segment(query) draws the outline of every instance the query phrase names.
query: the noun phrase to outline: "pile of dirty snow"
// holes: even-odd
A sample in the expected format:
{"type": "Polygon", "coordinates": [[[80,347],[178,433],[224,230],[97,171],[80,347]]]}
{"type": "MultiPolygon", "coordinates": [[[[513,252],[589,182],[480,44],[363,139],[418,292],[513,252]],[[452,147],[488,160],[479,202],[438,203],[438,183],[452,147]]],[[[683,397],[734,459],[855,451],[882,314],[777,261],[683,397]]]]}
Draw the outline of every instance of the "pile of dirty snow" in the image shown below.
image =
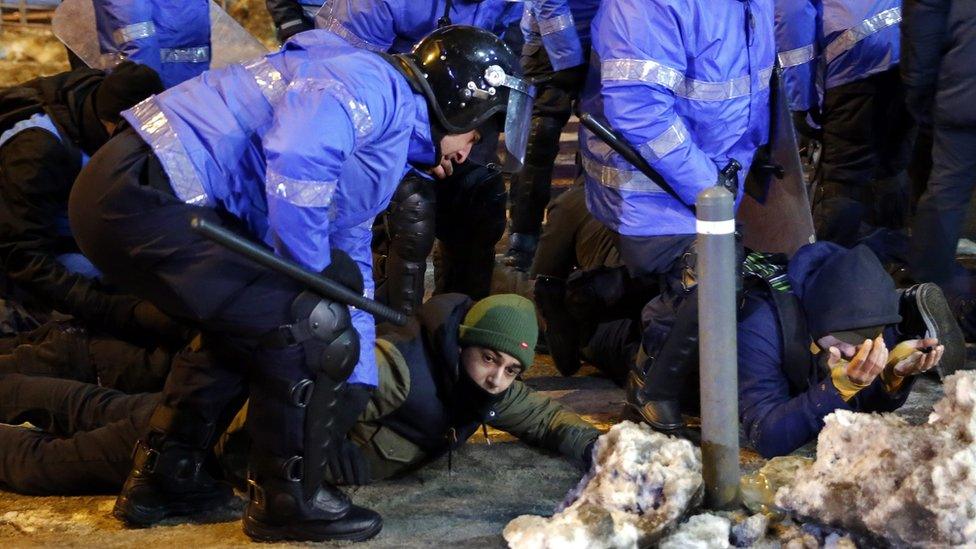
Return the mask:
{"type": "Polygon", "coordinates": [[[615,426],[597,440],[594,450],[594,464],[591,470],[569,494],[558,512],[550,518],[527,515],[520,516],[507,525],[502,534],[511,548],[620,548],[644,546],[656,541],[676,523],[698,499],[702,485],[700,451],[689,442],[657,433],[645,425],[626,421],[615,426]]]}
{"type": "Polygon", "coordinates": [[[776,505],[801,516],[867,535],[878,536],[895,545],[976,545],[976,394],[976,372],[960,372],[944,379],[945,396],[937,403],[926,424],[913,426],[893,414],[875,415],[838,411],[825,418],[826,425],[818,439],[817,458],[813,465],[798,471],[796,482],[779,490],[776,496],[776,505]]]}

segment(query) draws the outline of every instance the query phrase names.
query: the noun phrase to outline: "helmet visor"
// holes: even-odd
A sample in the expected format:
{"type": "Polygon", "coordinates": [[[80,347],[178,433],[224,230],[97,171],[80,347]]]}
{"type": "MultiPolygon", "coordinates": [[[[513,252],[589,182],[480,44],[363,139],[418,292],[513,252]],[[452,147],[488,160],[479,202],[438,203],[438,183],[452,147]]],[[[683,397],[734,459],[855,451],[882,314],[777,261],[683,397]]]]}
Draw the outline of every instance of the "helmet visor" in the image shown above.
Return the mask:
{"type": "Polygon", "coordinates": [[[502,162],[502,170],[506,172],[515,172],[520,170],[524,162],[531,126],[531,121],[534,98],[534,88],[529,86],[523,90],[510,87],[503,131],[504,135],[505,153],[502,162]]]}

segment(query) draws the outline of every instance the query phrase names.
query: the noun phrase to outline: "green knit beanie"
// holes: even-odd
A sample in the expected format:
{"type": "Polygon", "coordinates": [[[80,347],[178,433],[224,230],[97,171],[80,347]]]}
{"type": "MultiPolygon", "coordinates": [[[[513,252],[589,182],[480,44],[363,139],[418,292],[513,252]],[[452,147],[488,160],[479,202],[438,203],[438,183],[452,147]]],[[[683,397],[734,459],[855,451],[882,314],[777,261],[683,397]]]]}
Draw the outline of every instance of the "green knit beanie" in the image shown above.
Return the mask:
{"type": "Polygon", "coordinates": [[[462,346],[476,345],[509,354],[519,361],[525,371],[532,365],[534,360],[534,352],[538,336],[538,327],[534,305],[530,300],[515,294],[500,294],[487,297],[475,303],[466,315],[460,327],[459,340],[462,346]]]}

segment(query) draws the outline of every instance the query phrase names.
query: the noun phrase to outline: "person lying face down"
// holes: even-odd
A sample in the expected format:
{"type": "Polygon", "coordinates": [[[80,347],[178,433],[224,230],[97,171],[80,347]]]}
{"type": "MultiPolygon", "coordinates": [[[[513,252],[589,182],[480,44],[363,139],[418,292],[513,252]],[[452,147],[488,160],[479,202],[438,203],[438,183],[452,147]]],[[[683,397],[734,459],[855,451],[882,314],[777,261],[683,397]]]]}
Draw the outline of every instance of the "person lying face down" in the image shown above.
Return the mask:
{"type": "Polygon", "coordinates": [[[963,366],[965,359],[964,340],[939,287],[929,282],[898,291],[876,256],[862,244],[850,250],[827,241],[801,247],[786,267],[765,278],[774,282],[747,289],[738,324],[738,360],[740,420],[751,446],[766,458],[790,453],[815,438],[823,426],[823,417],[838,409],[868,412],[891,412],[904,404],[918,375],[937,367],[944,376],[963,366]]]}

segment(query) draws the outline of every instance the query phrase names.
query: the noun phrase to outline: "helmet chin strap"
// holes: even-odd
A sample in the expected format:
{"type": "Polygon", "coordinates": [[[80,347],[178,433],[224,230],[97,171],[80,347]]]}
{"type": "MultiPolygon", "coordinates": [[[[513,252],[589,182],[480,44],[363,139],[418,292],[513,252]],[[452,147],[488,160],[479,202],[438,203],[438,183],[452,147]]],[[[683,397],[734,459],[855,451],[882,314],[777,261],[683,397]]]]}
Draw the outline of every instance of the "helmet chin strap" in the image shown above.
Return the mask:
{"type": "Polygon", "coordinates": [[[445,4],[445,8],[442,16],[438,19],[437,24],[438,28],[448,26],[452,24],[449,13],[453,5],[452,0],[446,0],[445,4]]]}

